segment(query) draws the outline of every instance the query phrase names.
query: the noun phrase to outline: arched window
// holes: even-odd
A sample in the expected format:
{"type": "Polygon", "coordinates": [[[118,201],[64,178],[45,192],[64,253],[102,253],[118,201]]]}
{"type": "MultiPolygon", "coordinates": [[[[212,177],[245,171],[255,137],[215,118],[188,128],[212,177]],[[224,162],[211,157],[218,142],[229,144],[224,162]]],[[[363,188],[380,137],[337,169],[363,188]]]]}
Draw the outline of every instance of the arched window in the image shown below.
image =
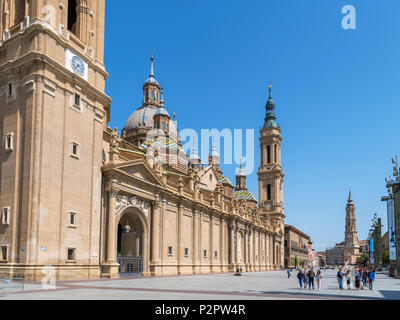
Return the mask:
{"type": "Polygon", "coordinates": [[[145,93],[145,101],[148,101],[149,97],[149,94],[147,90],[145,93]]]}
{"type": "Polygon", "coordinates": [[[267,147],[267,162],[268,164],[271,163],[271,147],[269,144],[267,147]]]}
{"type": "Polygon", "coordinates": [[[267,187],[267,200],[271,200],[272,199],[271,190],[271,186],[270,183],[267,187]]]}
{"type": "Polygon", "coordinates": [[[68,30],[69,30],[75,34],[76,34],[76,29],[77,15],[77,11],[78,7],[77,0],[68,0],[68,30]]]}
{"type": "Polygon", "coordinates": [[[274,148],[274,162],[277,163],[278,162],[277,159],[277,146],[275,143],[274,148]]]}

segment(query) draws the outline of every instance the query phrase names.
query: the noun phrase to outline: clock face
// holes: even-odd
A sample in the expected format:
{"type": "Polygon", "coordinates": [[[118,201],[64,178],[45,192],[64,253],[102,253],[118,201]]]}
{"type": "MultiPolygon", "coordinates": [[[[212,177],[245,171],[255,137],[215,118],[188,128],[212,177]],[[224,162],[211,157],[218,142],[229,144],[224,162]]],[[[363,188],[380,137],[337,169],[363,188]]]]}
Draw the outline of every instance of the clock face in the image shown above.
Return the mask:
{"type": "Polygon", "coordinates": [[[84,76],[85,72],[85,66],[84,62],[81,58],[77,56],[73,56],[71,60],[72,69],[79,75],[82,76],[84,76]]]}

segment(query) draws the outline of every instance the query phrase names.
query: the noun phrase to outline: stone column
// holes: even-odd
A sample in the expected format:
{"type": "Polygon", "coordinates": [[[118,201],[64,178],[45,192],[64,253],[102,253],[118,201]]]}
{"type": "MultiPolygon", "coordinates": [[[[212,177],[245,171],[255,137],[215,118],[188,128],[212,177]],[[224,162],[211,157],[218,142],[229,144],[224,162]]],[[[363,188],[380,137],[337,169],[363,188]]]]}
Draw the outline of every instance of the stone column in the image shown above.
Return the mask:
{"type": "Polygon", "coordinates": [[[178,274],[182,274],[182,265],[184,257],[183,238],[183,206],[182,204],[178,204],[178,254],[177,261],[178,266],[177,268],[178,274]]]}
{"type": "Polygon", "coordinates": [[[119,278],[119,270],[118,272],[119,265],[116,261],[116,203],[116,199],[118,191],[117,184],[117,177],[113,176],[109,178],[107,187],[108,201],[107,227],[107,255],[106,253],[107,261],[103,264],[102,277],[107,278],[119,278]]]}
{"type": "Polygon", "coordinates": [[[256,271],[257,262],[256,257],[257,253],[256,252],[256,235],[257,231],[255,230],[253,230],[253,240],[252,238],[253,242],[253,270],[256,271]]]}
{"type": "Polygon", "coordinates": [[[223,218],[221,216],[220,221],[220,249],[219,247],[220,254],[219,259],[220,257],[220,272],[224,272],[224,255],[225,257],[224,248],[225,237],[224,234],[225,222],[223,218]]]}
{"type": "Polygon", "coordinates": [[[151,271],[153,276],[158,274],[157,273],[157,266],[160,262],[160,214],[161,204],[158,198],[157,198],[153,205],[152,216],[152,236],[151,240],[152,248],[152,269],[151,271]]]}
{"type": "Polygon", "coordinates": [[[210,253],[209,255],[210,259],[210,272],[213,273],[214,271],[213,267],[214,261],[214,244],[213,237],[214,221],[212,212],[210,212],[209,215],[210,225],[209,229],[209,233],[210,253]]]}
{"type": "Polygon", "coordinates": [[[245,271],[248,272],[248,264],[247,255],[248,251],[247,242],[247,227],[246,225],[244,231],[243,236],[243,244],[244,250],[243,254],[244,260],[245,271]]]}
{"type": "Polygon", "coordinates": [[[234,255],[235,255],[234,250],[235,249],[234,242],[234,237],[235,239],[234,232],[234,225],[232,221],[229,224],[229,231],[230,235],[229,244],[229,267],[231,272],[235,271],[234,270],[234,260],[235,262],[234,255]]]}
{"type": "Polygon", "coordinates": [[[273,267],[275,271],[276,269],[276,243],[275,236],[273,236],[273,267]]]}
{"type": "Polygon", "coordinates": [[[198,267],[199,261],[199,242],[198,244],[199,238],[198,233],[199,229],[198,216],[198,210],[194,208],[193,215],[193,250],[192,257],[193,265],[193,273],[197,274],[198,273],[199,273],[198,267]]]}
{"type": "Polygon", "coordinates": [[[265,249],[265,262],[264,260],[265,266],[265,270],[268,270],[268,244],[267,239],[268,235],[269,234],[265,233],[264,245],[265,249]]]}
{"type": "Polygon", "coordinates": [[[248,244],[247,242],[248,250],[248,267],[250,272],[253,271],[252,266],[252,254],[251,247],[252,231],[249,225],[248,230],[248,244]]]}
{"type": "Polygon", "coordinates": [[[259,231],[258,234],[258,245],[259,259],[258,263],[259,261],[259,270],[261,270],[262,260],[263,259],[262,254],[261,237],[261,231],[259,231]]]}
{"type": "Polygon", "coordinates": [[[199,251],[198,249],[199,265],[199,273],[202,273],[203,250],[205,250],[202,247],[202,216],[203,214],[200,210],[199,215],[199,226],[198,241],[198,245],[199,251]]]}
{"type": "Polygon", "coordinates": [[[234,225],[234,252],[235,252],[234,256],[234,260],[235,268],[237,267],[239,263],[238,258],[238,230],[237,221],[234,225]]]}

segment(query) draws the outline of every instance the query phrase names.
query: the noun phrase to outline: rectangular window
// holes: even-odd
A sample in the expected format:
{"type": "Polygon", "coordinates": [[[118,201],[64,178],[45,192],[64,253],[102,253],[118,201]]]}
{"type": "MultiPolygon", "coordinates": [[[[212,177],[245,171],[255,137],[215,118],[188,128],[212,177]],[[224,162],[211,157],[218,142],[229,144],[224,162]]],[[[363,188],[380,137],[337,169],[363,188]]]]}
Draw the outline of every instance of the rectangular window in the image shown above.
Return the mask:
{"type": "Polygon", "coordinates": [[[172,256],[172,252],[173,248],[174,247],[170,246],[168,248],[168,255],[171,256],[172,256]]]}
{"type": "Polygon", "coordinates": [[[203,253],[203,257],[206,258],[207,258],[207,250],[204,250],[203,253]]]}
{"type": "Polygon", "coordinates": [[[67,255],[67,261],[75,261],[75,248],[68,248],[67,255]]]}
{"type": "Polygon", "coordinates": [[[68,225],[69,227],[73,227],[76,228],[77,226],[77,213],[72,211],[70,211],[68,215],[68,225]]]}
{"type": "Polygon", "coordinates": [[[215,259],[219,258],[218,257],[218,251],[215,251],[215,259]]]}
{"type": "Polygon", "coordinates": [[[73,157],[79,159],[80,155],[80,145],[78,143],[74,142],[72,142],[71,145],[71,157],[73,157]]]}
{"type": "Polygon", "coordinates": [[[187,248],[185,248],[185,257],[188,257],[189,255],[189,249],[187,248]]]}
{"type": "Polygon", "coordinates": [[[1,258],[0,256],[1,260],[0,261],[8,261],[8,246],[1,246],[1,258]]]}
{"type": "Polygon", "coordinates": [[[10,133],[6,135],[5,142],[5,150],[8,151],[13,151],[14,147],[14,140],[13,138],[14,134],[12,133],[10,133]]]}
{"type": "Polygon", "coordinates": [[[75,100],[74,98],[75,104],[75,105],[79,107],[80,106],[81,98],[79,94],[75,94],[75,100]]]}
{"type": "Polygon", "coordinates": [[[13,87],[11,83],[9,83],[8,86],[8,96],[12,96],[13,94],[13,87]]]}
{"type": "Polygon", "coordinates": [[[267,200],[271,200],[272,196],[271,191],[271,185],[269,185],[271,184],[267,185],[267,200]]]}
{"type": "Polygon", "coordinates": [[[10,223],[10,218],[11,212],[10,207],[4,207],[2,210],[1,224],[4,225],[9,225],[10,223]]]}
{"type": "Polygon", "coordinates": [[[76,0],[68,0],[68,29],[72,32],[76,34],[77,13],[78,5],[76,0]]]}

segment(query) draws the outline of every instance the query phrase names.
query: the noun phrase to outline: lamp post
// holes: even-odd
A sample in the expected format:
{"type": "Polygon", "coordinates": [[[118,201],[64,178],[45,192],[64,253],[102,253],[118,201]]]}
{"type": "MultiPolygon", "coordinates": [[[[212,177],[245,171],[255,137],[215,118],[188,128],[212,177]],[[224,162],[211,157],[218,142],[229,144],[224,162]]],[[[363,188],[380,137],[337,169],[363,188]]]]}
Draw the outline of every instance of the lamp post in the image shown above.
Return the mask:
{"type": "MultiPolygon", "coordinates": [[[[398,158],[397,156],[392,160],[393,168],[393,177],[385,178],[386,186],[388,190],[389,196],[385,197],[382,197],[381,201],[385,201],[388,203],[388,209],[394,210],[394,226],[390,227],[394,230],[394,240],[396,248],[395,253],[395,257],[396,261],[391,262],[391,266],[392,272],[396,277],[396,278],[400,278],[400,215],[400,173],[398,163],[398,158]],[[394,205],[394,209],[390,208],[389,207],[390,206],[394,205]]],[[[391,230],[388,232],[391,233],[391,230]]]]}

